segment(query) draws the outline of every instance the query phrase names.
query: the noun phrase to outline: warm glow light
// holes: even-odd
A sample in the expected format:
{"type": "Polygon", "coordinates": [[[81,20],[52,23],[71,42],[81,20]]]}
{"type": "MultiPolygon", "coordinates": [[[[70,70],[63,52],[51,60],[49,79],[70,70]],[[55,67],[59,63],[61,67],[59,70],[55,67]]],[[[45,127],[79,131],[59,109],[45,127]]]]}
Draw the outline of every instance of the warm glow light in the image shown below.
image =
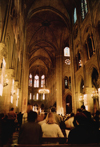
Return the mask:
{"type": "Polygon", "coordinates": [[[42,89],[38,89],[40,90],[38,92],[43,94],[44,93],[45,94],[50,93],[49,89],[44,89],[46,88],[42,89]]]}
{"type": "Polygon", "coordinates": [[[45,100],[45,94],[43,92],[43,100],[45,100]]]}
{"type": "Polygon", "coordinates": [[[100,107],[100,88],[98,88],[99,100],[99,109],[100,107]]]}
{"type": "Polygon", "coordinates": [[[64,115],[64,111],[62,106],[61,108],[61,113],[60,114],[64,115]]]}
{"type": "Polygon", "coordinates": [[[84,94],[84,105],[87,105],[87,94],[84,94]]]}
{"type": "Polygon", "coordinates": [[[11,96],[11,103],[13,103],[13,96],[11,96]]]}
{"type": "Polygon", "coordinates": [[[38,93],[37,92],[36,97],[37,101],[39,97],[38,93]]]}
{"type": "Polygon", "coordinates": [[[38,112],[37,107],[38,106],[33,106],[33,111],[38,112]]]}

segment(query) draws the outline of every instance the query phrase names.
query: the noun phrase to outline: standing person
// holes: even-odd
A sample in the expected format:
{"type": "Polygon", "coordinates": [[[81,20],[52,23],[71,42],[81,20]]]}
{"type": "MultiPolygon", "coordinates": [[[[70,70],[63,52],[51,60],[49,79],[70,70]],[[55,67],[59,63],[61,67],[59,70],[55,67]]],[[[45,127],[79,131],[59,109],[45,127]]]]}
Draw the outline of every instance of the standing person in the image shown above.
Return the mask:
{"type": "Polygon", "coordinates": [[[8,118],[9,130],[8,128],[9,132],[9,133],[10,138],[15,130],[16,126],[15,120],[17,120],[17,115],[14,110],[14,108],[11,108],[8,114],[8,118]]]}
{"type": "Polygon", "coordinates": [[[40,144],[42,140],[42,130],[40,125],[36,122],[37,118],[37,113],[31,110],[31,111],[28,112],[28,122],[27,122],[21,126],[20,133],[19,131],[18,143],[21,144],[40,144]]]}

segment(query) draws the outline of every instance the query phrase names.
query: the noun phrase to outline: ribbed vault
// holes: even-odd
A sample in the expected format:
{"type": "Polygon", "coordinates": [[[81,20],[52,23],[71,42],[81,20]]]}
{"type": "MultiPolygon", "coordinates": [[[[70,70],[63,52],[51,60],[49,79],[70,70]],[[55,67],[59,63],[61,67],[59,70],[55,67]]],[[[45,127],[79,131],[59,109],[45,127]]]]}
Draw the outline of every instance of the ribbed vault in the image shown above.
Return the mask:
{"type": "MultiPolygon", "coordinates": [[[[30,72],[37,71],[37,69],[42,72],[46,72],[43,74],[48,74],[48,70],[49,72],[51,68],[55,67],[56,56],[64,52],[63,51],[63,50],[66,44],[69,44],[68,39],[69,41],[70,30],[71,32],[70,27],[71,23],[70,22],[70,16],[66,9],[64,5],[64,1],[59,1],[60,6],[59,8],[58,1],[57,2],[57,7],[54,3],[53,7],[45,3],[45,6],[43,2],[37,6],[37,5],[36,1],[33,1],[34,5],[31,3],[32,7],[31,5],[30,8],[28,4],[27,9],[26,28],[26,37],[27,51],[29,54],[29,68],[30,72]],[[64,14],[62,11],[61,7],[62,7],[64,11],[64,14]]],[[[68,1],[65,2],[68,3],[68,1]]]]}

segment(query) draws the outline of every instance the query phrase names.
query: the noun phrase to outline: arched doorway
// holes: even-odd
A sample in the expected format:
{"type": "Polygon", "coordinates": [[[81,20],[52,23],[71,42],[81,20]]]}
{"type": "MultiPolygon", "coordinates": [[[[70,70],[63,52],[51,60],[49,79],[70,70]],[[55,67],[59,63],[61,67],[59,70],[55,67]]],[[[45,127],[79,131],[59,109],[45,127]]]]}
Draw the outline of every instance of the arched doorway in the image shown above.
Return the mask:
{"type": "Polygon", "coordinates": [[[67,95],[66,100],[66,114],[70,114],[72,111],[72,96],[71,95],[67,95]]]}

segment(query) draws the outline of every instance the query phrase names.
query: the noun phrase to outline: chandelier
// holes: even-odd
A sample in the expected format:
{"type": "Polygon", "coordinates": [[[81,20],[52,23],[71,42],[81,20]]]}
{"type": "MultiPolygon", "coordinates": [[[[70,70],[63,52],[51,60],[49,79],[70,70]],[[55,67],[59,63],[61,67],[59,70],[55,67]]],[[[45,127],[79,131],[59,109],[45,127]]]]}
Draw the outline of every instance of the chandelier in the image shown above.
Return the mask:
{"type": "Polygon", "coordinates": [[[99,97],[98,91],[95,89],[94,89],[91,96],[92,96],[93,99],[98,99],[99,97]]]}
{"type": "Polygon", "coordinates": [[[50,90],[46,88],[45,87],[45,86],[37,91],[41,94],[46,94],[50,93],[50,90]]]}

